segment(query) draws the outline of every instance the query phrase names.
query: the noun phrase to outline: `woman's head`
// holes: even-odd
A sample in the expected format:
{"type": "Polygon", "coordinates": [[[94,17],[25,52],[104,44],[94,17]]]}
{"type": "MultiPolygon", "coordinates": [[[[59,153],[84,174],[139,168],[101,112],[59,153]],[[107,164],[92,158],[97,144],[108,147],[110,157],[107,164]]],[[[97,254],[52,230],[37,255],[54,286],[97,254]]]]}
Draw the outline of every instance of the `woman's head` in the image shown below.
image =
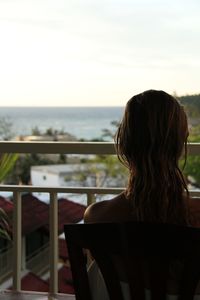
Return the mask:
{"type": "MultiPolygon", "coordinates": [[[[163,91],[152,90],[148,90],[131,98],[126,105],[124,116],[117,133],[116,138],[116,146],[118,155],[120,159],[130,169],[130,178],[127,193],[130,197],[134,198],[138,205],[141,203],[136,193],[140,194],[140,198],[148,198],[155,202],[155,197],[165,197],[165,202],[170,203],[169,197],[180,188],[175,185],[181,184],[181,190],[179,194],[183,194],[183,189],[187,189],[186,185],[181,172],[178,166],[178,161],[187,142],[188,130],[187,118],[183,108],[175,98],[163,91]]],[[[162,201],[160,200],[160,206],[162,201]]]]}
{"type": "Polygon", "coordinates": [[[176,99],[163,91],[149,90],[130,98],[126,106],[124,116],[117,133],[117,149],[119,154],[130,169],[135,168],[137,170],[141,164],[141,160],[146,161],[150,159],[156,162],[164,159],[173,164],[178,161],[182,152],[184,144],[187,140],[188,132],[187,118],[183,109],[176,99]]]}

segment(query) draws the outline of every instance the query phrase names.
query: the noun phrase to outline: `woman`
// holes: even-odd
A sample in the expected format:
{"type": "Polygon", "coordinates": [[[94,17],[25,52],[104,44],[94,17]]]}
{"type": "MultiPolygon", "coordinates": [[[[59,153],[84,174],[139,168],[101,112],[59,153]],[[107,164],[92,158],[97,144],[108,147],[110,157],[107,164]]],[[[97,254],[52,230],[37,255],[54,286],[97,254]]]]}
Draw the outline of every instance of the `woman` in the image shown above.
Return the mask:
{"type": "Polygon", "coordinates": [[[189,203],[189,195],[186,183],[178,164],[179,159],[184,151],[186,156],[186,148],[188,133],[188,129],[187,118],[183,108],[175,98],[163,91],[149,90],[130,98],[126,106],[123,119],[118,129],[116,137],[116,148],[119,159],[123,163],[129,168],[129,181],[125,191],[110,201],[103,201],[92,205],[87,208],[84,218],[85,222],[127,221],[131,220],[174,223],[181,224],[190,224],[189,203]]]}
{"type": "MultiPolygon", "coordinates": [[[[183,108],[175,98],[163,91],[149,90],[130,98],[126,106],[123,118],[116,135],[116,148],[119,159],[129,170],[129,180],[125,191],[116,197],[109,201],[104,201],[96,203],[88,207],[85,213],[84,218],[85,222],[102,222],[141,221],[171,223],[186,225],[195,224],[195,219],[193,215],[195,208],[192,201],[190,201],[186,182],[182,173],[179,167],[179,158],[184,154],[186,160],[188,129],[187,118],[183,108]]],[[[109,299],[104,282],[96,264],[92,263],[88,271],[94,299],[109,299]]],[[[122,288],[126,299],[130,299],[126,284],[122,288]]]]}

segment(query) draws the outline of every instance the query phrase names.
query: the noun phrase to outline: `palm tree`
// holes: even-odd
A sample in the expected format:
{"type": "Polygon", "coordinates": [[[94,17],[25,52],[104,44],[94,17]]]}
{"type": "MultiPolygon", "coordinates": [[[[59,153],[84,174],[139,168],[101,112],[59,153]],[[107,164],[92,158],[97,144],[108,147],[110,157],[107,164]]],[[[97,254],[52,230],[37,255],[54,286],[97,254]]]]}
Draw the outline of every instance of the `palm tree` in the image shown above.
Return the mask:
{"type": "MultiPolygon", "coordinates": [[[[12,169],[18,157],[18,155],[16,154],[8,154],[4,153],[6,154],[0,154],[0,181],[1,183],[12,169]]],[[[7,215],[3,209],[1,207],[0,209],[0,238],[11,239],[11,228],[10,221],[7,215]]]]}

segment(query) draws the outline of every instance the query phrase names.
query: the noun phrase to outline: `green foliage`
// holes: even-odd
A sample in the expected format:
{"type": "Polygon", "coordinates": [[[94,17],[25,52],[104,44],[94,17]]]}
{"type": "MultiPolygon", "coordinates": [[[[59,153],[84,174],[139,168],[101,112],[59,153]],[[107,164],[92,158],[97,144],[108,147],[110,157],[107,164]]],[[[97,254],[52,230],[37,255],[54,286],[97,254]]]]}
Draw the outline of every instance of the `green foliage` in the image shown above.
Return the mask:
{"type": "MultiPolygon", "coordinates": [[[[184,169],[184,173],[187,177],[190,176],[194,179],[196,183],[194,184],[199,187],[200,187],[200,156],[198,155],[192,155],[187,157],[187,161],[184,169]]],[[[183,167],[183,161],[182,159],[181,164],[183,167]]]]}
{"type": "Polygon", "coordinates": [[[38,127],[39,126],[36,126],[32,128],[31,133],[32,135],[36,135],[40,136],[47,135],[51,136],[60,135],[65,135],[65,134],[69,135],[69,133],[65,132],[64,129],[62,129],[58,130],[51,127],[47,128],[43,133],[38,127]]]}
{"type": "Polygon", "coordinates": [[[187,95],[178,97],[178,100],[184,105],[190,105],[195,107],[199,109],[200,111],[200,94],[197,94],[193,95],[187,95]]]}
{"type": "Polygon", "coordinates": [[[53,136],[57,134],[57,130],[55,130],[52,128],[48,128],[45,133],[46,135],[53,136]]]}
{"type": "Polygon", "coordinates": [[[13,136],[12,128],[12,124],[9,119],[5,117],[1,117],[0,120],[0,139],[3,140],[10,140],[13,136]]]}
{"type": "Polygon", "coordinates": [[[7,215],[1,207],[0,209],[0,238],[5,238],[3,239],[11,240],[11,232],[10,227],[11,229],[10,222],[10,221],[7,215]]]}
{"type": "Polygon", "coordinates": [[[0,165],[0,181],[1,183],[10,172],[13,168],[18,158],[18,154],[14,154],[10,153],[9,154],[5,153],[6,154],[1,154],[0,165]]]}
{"type": "MultiPolygon", "coordinates": [[[[9,153],[11,154],[3,153],[5,154],[0,154],[0,182],[2,182],[8,175],[13,168],[15,164],[18,157],[18,155],[9,153]]],[[[10,236],[10,222],[8,217],[2,208],[0,208],[0,238],[11,239],[10,236]]],[[[13,137],[12,128],[12,123],[6,118],[1,118],[0,121],[0,139],[3,140],[8,140],[12,138],[13,137]]]]}
{"type": "Polygon", "coordinates": [[[38,165],[43,165],[52,164],[52,161],[49,159],[39,155],[40,154],[23,154],[25,155],[20,155],[17,160],[12,172],[8,178],[7,177],[7,181],[8,183],[17,184],[21,183],[24,184],[30,184],[30,170],[31,166],[38,165]]]}
{"type": "Polygon", "coordinates": [[[199,118],[200,116],[200,94],[195,94],[197,95],[187,95],[179,97],[178,98],[178,99],[185,108],[186,111],[188,116],[191,118],[199,118]]]}
{"type": "Polygon", "coordinates": [[[65,154],[60,154],[59,157],[58,163],[61,164],[65,164],[67,162],[67,158],[65,154]]]}
{"type": "MultiPolygon", "coordinates": [[[[16,154],[1,154],[0,161],[0,182],[2,182],[13,168],[15,164],[18,157],[18,155],[16,154]]],[[[11,239],[10,234],[10,222],[8,217],[2,208],[0,208],[0,238],[11,239]]]]}
{"type": "Polygon", "coordinates": [[[190,130],[190,134],[188,140],[190,142],[200,142],[200,123],[199,125],[193,126],[190,130]]]}
{"type": "Polygon", "coordinates": [[[33,128],[32,129],[31,134],[37,136],[38,136],[42,135],[40,129],[36,126],[33,128]]]}
{"type": "Polygon", "coordinates": [[[114,128],[110,130],[111,129],[103,129],[102,131],[102,135],[101,137],[103,141],[105,137],[106,138],[110,140],[114,140],[113,139],[116,133],[116,131],[119,125],[119,122],[115,120],[111,122],[111,124],[114,128]]]}
{"type": "Polygon", "coordinates": [[[118,186],[121,187],[125,186],[127,184],[128,174],[128,170],[121,164],[116,156],[117,155],[96,155],[95,158],[84,161],[86,167],[83,172],[80,171],[78,176],[75,178],[81,181],[85,181],[88,176],[92,176],[95,180],[95,184],[97,187],[101,187],[105,185],[109,184],[110,180],[115,179],[115,182],[118,183],[118,186]]]}

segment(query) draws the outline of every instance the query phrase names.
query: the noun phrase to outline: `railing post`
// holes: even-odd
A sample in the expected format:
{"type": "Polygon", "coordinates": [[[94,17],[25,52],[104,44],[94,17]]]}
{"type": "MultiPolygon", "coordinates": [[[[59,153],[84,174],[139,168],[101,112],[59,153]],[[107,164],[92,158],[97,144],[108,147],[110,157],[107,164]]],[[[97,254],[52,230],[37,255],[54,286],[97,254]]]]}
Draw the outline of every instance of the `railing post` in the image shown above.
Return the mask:
{"type": "Polygon", "coordinates": [[[58,207],[57,196],[56,192],[51,192],[50,195],[50,293],[54,293],[53,294],[58,292],[58,207]]]}
{"type": "Polygon", "coordinates": [[[95,199],[94,194],[90,193],[87,193],[87,206],[91,205],[91,204],[95,203],[95,199]]]}
{"type": "Polygon", "coordinates": [[[25,236],[23,237],[22,238],[22,270],[25,270],[26,268],[26,240],[25,236]]]}
{"type": "Polygon", "coordinates": [[[22,207],[21,195],[19,192],[15,191],[13,194],[14,201],[14,205],[13,226],[13,275],[13,289],[17,291],[21,291],[21,260],[22,252],[21,254],[22,242],[22,219],[21,215],[22,207]]]}

